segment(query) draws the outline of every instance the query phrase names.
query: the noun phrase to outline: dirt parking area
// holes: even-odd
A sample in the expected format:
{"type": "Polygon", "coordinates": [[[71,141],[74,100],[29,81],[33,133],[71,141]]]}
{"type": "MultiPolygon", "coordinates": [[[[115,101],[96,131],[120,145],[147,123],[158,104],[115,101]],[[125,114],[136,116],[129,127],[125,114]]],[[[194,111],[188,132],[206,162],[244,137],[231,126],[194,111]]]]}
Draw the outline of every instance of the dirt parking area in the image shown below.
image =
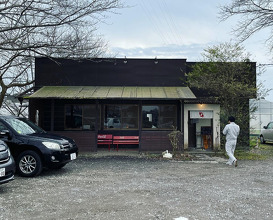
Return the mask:
{"type": "Polygon", "coordinates": [[[44,172],[36,178],[22,178],[17,175],[15,180],[7,184],[0,185],[0,219],[65,219],[120,220],[173,219],[198,219],[202,220],[211,219],[272,219],[273,213],[273,160],[261,161],[239,161],[239,166],[235,168],[227,165],[222,160],[202,160],[194,162],[186,161],[169,161],[127,156],[100,156],[90,157],[82,156],[62,169],[44,172]]]}

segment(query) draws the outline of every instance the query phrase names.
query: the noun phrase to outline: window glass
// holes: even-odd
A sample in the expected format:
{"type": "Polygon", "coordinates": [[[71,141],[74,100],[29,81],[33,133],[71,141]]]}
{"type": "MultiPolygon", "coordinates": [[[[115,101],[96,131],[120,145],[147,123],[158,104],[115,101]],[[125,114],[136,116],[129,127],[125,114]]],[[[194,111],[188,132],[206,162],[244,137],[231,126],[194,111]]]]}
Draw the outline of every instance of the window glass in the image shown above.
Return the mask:
{"type": "Polygon", "coordinates": [[[142,127],[145,128],[157,128],[159,112],[159,106],[143,106],[142,109],[142,127]]]}
{"type": "Polygon", "coordinates": [[[104,128],[108,129],[115,128],[121,128],[121,106],[113,105],[106,105],[105,108],[104,126],[104,128]]]}
{"type": "Polygon", "coordinates": [[[173,126],[178,126],[176,125],[177,119],[176,106],[174,105],[155,105],[153,106],[143,106],[142,109],[142,127],[145,129],[165,129],[170,130],[168,129],[173,129],[173,126]]]}
{"type": "Polygon", "coordinates": [[[16,118],[9,118],[11,119],[7,119],[6,121],[18,134],[22,134],[24,135],[36,133],[35,130],[26,123],[25,122],[20,120],[16,118]]]}
{"type": "Polygon", "coordinates": [[[267,128],[269,129],[273,129],[273,123],[269,123],[267,128]]]}
{"type": "Polygon", "coordinates": [[[72,129],[81,129],[82,127],[82,106],[80,105],[67,105],[65,108],[65,128],[72,129]]]}
{"type": "Polygon", "coordinates": [[[106,129],[138,129],[138,106],[136,105],[105,105],[104,127],[106,129]]]}
{"type": "Polygon", "coordinates": [[[96,116],[96,105],[83,105],[82,116],[83,114],[82,120],[83,118],[83,129],[86,130],[95,130],[96,116]]]}
{"type": "Polygon", "coordinates": [[[132,128],[133,130],[134,128],[137,129],[138,127],[138,106],[137,106],[126,105],[122,106],[122,128],[128,129],[132,128]]]}
{"type": "Polygon", "coordinates": [[[96,105],[66,105],[65,108],[65,128],[68,129],[74,129],[91,130],[95,130],[96,114],[96,105]]]}

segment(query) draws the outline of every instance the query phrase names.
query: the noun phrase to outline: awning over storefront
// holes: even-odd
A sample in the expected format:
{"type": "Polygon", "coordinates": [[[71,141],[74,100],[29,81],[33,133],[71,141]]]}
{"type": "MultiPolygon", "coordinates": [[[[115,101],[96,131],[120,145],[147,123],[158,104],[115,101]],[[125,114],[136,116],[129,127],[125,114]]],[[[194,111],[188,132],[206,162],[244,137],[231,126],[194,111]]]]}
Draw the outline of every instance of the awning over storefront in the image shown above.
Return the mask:
{"type": "Polygon", "coordinates": [[[31,95],[24,98],[35,99],[195,99],[196,97],[190,89],[189,87],[150,87],[122,86],[61,86],[45,86],[40,89],[31,95]]]}

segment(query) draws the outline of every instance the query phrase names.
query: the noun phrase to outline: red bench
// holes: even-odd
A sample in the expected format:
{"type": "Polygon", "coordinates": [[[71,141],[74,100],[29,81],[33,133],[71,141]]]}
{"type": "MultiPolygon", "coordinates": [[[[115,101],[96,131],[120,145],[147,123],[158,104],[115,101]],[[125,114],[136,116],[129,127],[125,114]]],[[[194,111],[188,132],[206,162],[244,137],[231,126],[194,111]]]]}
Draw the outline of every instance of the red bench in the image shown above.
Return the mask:
{"type": "Polygon", "coordinates": [[[113,142],[113,135],[109,134],[98,134],[97,139],[97,144],[100,145],[108,145],[108,149],[110,152],[110,147],[113,142]]]}
{"type": "Polygon", "coordinates": [[[124,145],[126,144],[130,145],[131,144],[139,144],[139,136],[114,136],[113,139],[113,144],[116,144],[117,146],[117,152],[118,150],[118,146],[122,144],[124,145]]]}

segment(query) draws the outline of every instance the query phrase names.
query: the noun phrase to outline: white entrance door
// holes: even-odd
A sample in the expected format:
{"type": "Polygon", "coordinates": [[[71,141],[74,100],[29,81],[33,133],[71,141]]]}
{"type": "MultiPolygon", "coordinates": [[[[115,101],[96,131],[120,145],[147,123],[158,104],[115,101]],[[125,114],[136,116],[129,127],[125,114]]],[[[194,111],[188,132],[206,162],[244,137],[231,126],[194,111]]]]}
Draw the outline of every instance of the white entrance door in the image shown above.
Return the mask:
{"type": "Polygon", "coordinates": [[[195,122],[196,123],[195,128],[195,134],[188,134],[195,136],[196,140],[196,146],[194,147],[201,149],[211,149],[213,145],[212,141],[212,137],[213,131],[212,132],[213,124],[212,126],[213,120],[213,111],[207,110],[191,110],[190,113],[190,120],[195,122]]]}

